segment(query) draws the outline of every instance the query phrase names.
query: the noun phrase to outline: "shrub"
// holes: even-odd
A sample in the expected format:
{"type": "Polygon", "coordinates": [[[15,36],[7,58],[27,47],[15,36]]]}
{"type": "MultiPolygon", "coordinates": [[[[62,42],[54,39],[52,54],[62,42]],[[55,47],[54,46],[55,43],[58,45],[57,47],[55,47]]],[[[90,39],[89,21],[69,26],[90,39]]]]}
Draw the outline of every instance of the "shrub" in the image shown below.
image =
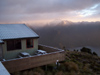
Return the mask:
{"type": "Polygon", "coordinates": [[[46,74],[44,75],[53,75],[51,71],[46,71],[46,74]]]}
{"type": "Polygon", "coordinates": [[[61,64],[58,69],[61,70],[65,72],[66,70],[66,68],[64,64],[61,64]]]}
{"type": "Polygon", "coordinates": [[[48,66],[47,64],[48,70],[53,70],[56,66],[56,64],[49,64],[48,66]]]}
{"type": "Polygon", "coordinates": [[[20,75],[28,75],[28,71],[26,70],[21,72],[23,73],[20,75]]]}
{"type": "Polygon", "coordinates": [[[41,75],[41,74],[37,72],[33,72],[33,75],[41,75]]]}
{"type": "Polygon", "coordinates": [[[81,52],[85,52],[91,54],[92,54],[91,49],[84,47],[81,49],[81,52]]]}
{"type": "Polygon", "coordinates": [[[20,75],[20,72],[13,72],[15,73],[11,73],[14,75],[20,75]]]}
{"type": "Polygon", "coordinates": [[[98,56],[96,52],[93,52],[93,56],[94,55],[98,56]]]}
{"type": "Polygon", "coordinates": [[[28,75],[33,75],[33,71],[31,69],[28,73],[28,75]]]}
{"type": "Polygon", "coordinates": [[[90,64],[86,64],[83,66],[83,70],[89,70],[90,64]]]}
{"type": "Polygon", "coordinates": [[[67,72],[63,75],[79,75],[79,74],[73,71],[69,72],[67,72]]]}
{"type": "Polygon", "coordinates": [[[67,71],[73,71],[78,72],[79,68],[78,69],[78,65],[73,62],[65,62],[64,64],[66,68],[67,71]]]}
{"type": "Polygon", "coordinates": [[[33,71],[33,72],[37,72],[41,74],[42,75],[46,74],[44,73],[44,69],[43,71],[39,66],[37,69],[36,67],[33,71]]]}
{"type": "Polygon", "coordinates": [[[61,71],[60,71],[55,74],[56,75],[63,75],[65,74],[61,71]]]}

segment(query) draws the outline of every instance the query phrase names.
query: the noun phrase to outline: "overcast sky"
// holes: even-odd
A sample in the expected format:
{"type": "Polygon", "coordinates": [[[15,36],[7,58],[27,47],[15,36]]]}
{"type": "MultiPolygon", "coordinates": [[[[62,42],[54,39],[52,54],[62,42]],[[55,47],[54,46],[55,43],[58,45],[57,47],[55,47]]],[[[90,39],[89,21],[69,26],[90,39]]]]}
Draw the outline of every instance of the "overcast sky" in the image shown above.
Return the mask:
{"type": "Polygon", "coordinates": [[[0,0],[0,23],[45,23],[58,20],[67,20],[75,22],[82,21],[100,21],[100,0],[0,0]]]}

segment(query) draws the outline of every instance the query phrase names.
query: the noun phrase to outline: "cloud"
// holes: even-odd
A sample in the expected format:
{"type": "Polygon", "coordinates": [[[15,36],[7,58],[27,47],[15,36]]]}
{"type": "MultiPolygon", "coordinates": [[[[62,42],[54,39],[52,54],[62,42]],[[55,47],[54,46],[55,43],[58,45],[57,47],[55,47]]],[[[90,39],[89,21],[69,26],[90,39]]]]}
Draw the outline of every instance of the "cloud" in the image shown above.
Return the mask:
{"type": "Polygon", "coordinates": [[[82,17],[90,16],[96,14],[97,14],[97,9],[96,8],[100,5],[98,4],[95,5],[89,8],[87,8],[77,13],[82,17]]]}
{"type": "MultiPolygon", "coordinates": [[[[94,7],[93,6],[97,4],[99,5],[100,1],[100,0],[0,0],[0,23],[3,19],[3,21],[10,21],[15,20],[17,22],[19,20],[40,20],[41,18],[46,20],[47,18],[48,20],[52,19],[65,18],[65,19],[74,16],[72,15],[77,16],[78,14],[73,13],[76,12],[78,13],[80,10],[81,15],[86,15],[87,12],[95,13],[91,11],[86,8],[91,8],[91,10],[95,10],[94,9],[99,12],[99,10],[94,7]],[[85,13],[82,13],[83,12],[85,13]]],[[[93,15],[95,14],[90,14],[93,15]]]]}
{"type": "Polygon", "coordinates": [[[24,13],[43,13],[58,12],[62,12],[63,10],[63,12],[67,11],[80,10],[84,9],[88,7],[90,7],[98,3],[99,2],[100,2],[99,0],[94,0],[96,1],[92,0],[87,0],[89,1],[85,0],[84,1],[82,0],[74,0],[76,1],[72,0],[38,0],[40,1],[36,0],[1,0],[0,2],[2,11],[5,10],[6,12],[4,13],[7,13],[6,9],[7,11],[8,9],[8,13],[12,13],[10,12],[14,13],[17,12],[16,13],[20,12],[19,13],[23,12],[24,13]],[[18,10],[19,10],[21,11],[16,11],[18,10]]]}

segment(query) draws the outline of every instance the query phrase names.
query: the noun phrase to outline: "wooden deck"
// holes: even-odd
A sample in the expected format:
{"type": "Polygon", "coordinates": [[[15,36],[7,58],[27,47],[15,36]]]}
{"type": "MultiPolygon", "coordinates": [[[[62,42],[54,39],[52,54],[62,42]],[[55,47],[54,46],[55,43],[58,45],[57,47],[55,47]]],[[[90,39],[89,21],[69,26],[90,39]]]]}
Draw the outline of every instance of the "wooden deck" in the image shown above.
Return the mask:
{"type": "Polygon", "coordinates": [[[48,54],[42,55],[37,55],[29,57],[19,58],[10,60],[2,61],[3,64],[10,73],[11,73],[23,70],[32,68],[45,65],[53,63],[56,63],[57,60],[62,61],[65,59],[65,55],[64,50],[59,49],[47,46],[41,45],[39,45],[39,49],[41,49],[47,51],[48,54]]]}

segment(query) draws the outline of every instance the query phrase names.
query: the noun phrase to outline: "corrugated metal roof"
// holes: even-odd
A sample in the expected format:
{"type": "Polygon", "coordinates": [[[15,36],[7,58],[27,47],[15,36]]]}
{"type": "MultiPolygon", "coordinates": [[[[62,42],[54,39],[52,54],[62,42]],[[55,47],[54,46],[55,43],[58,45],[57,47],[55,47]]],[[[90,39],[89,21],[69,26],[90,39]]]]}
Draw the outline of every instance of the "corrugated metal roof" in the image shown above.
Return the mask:
{"type": "Polygon", "coordinates": [[[0,61],[0,75],[10,75],[8,71],[6,69],[0,61]]]}
{"type": "Polygon", "coordinates": [[[28,38],[39,37],[36,33],[24,24],[0,24],[0,39],[11,39],[24,38],[28,38]]]}

